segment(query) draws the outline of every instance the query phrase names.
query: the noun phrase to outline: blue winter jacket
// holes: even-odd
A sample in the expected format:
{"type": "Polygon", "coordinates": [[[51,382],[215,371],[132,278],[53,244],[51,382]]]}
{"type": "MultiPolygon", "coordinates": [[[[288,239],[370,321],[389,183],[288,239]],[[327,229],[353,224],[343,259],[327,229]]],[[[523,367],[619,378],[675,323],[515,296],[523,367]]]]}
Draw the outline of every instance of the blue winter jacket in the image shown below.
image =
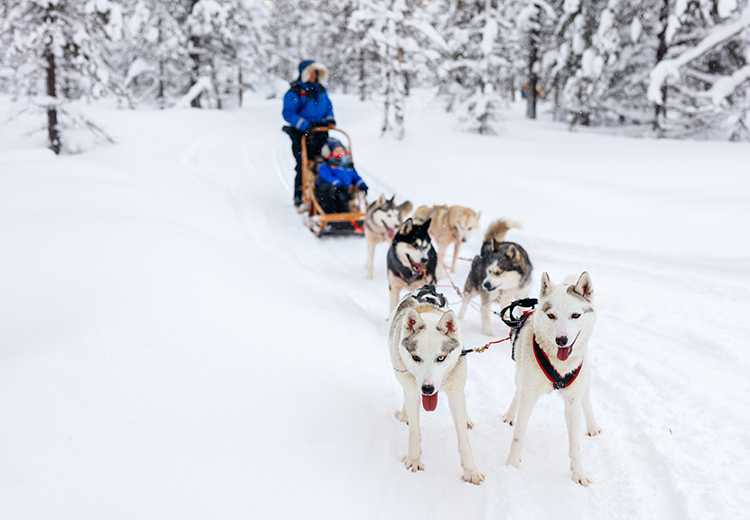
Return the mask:
{"type": "Polygon", "coordinates": [[[282,114],[284,119],[293,127],[303,132],[316,124],[335,124],[332,104],[324,87],[318,83],[302,82],[303,73],[306,68],[314,64],[314,60],[304,60],[299,65],[299,78],[290,84],[290,88],[284,96],[282,114]]]}
{"type": "Polygon", "coordinates": [[[332,166],[327,163],[322,163],[319,168],[318,173],[319,173],[318,180],[320,182],[328,183],[334,186],[339,186],[347,189],[351,186],[355,186],[357,189],[368,190],[366,183],[358,174],[354,168],[345,168],[332,166]]]}

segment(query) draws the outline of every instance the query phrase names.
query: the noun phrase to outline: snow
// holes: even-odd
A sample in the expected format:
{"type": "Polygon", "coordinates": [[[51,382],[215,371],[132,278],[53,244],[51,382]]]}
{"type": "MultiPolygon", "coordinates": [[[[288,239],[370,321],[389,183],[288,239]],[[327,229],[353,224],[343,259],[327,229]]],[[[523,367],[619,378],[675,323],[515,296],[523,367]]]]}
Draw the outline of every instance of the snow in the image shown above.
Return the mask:
{"type": "Polygon", "coordinates": [[[714,104],[719,105],[737,89],[742,84],[746,81],[750,80],[750,65],[746,65],[734,73],[730,76],[721,78],[715,82],[710,91],[710,95],[714,104]]]}
{"type": "Polygon", "coordinates": [[[643,28],[641,23],[638,18],[634,18],[630,26],[630,38],[633,43],[638,42],[642,33],[643,28]]]}
{"type": "MultiPolygon", "coordinates": [[[[742,518],[750,507],[748,391],[747,316],[750,311],[750,243],[743,239],[750,216],[746,144],[636,140],[562,131],[558,125],[521,120],[522,105],[505,114],[500,137],[485,137],[457,132],[429,94],[418,91],[409,107],[410,132],[403,142],[378,138],[379,109],[334,94],[338,120],[353,136],[356,159],[375,194],[394,191],[419,203],[458,202],[483,210],[483,225],[502,215],[520,220],[525,228],[509,237],[527,246],[538,276],[546,269],[554,278],[588,269],[592,275],[600,314],[591,347],[596,368],[592,395],[604,435],[584,441],[584,461],[595,483],[582,489],[569,481],[563,405],[555,395],[541,400],[530,422],[525,456],[520,471],[503,466],[512,433],[498,417],[512,395],[513,364],[504,346],[469,360],[468,407],[476,426],[470,435],[478,463],[489,478],[480,488],[461,483],[453,429],[445,402],[422,422],[425,472],[410,475],[399,462],[406,449],[406,430],[391,416],[401,397],[386,354],[384,249],[378,250],[376,280],[364,280],[365,245],[361,239],[314,239],[291,209],[289,145],[279,128],[279,101],[254,99],[236,112],[90,110],[119,142],[78,156],[54,157],[43,148],[43,136],[23,136],[37,122],[21,119],[0,128],[0,295],[0,446],[0,516],[13,519],[316,518],[713,519],[742,518]]],[[[482,343],[478,313],[470,312],[463,326],[466,345],[482,343]]],[[[479,236],[465,245],[466,256],[478,250],[479,236]]],[[[454,279],[461,284],[469,267],[463,262],[454,279]]]]}

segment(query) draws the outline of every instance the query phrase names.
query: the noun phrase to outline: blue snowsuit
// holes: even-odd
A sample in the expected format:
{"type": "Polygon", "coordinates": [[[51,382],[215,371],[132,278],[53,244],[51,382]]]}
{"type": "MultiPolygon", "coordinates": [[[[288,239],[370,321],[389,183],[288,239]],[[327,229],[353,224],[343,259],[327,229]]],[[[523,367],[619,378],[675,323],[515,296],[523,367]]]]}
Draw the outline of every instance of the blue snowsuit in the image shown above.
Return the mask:
{"type": "Polygon", "coordinates": [[[282,114],[284,119],[293,127],[301,132],[305,132],[312,126],[318,124],[326,125],[335,124],[332,104],[325,88],[319,83],[304,82],[303,77],[306,68],[314,64],[314,60],[304,60],[299,65],[299,75],[296,81],[292,82],[289,89],[284,97],[282,114]]]}
{"type": "Polygon", "coordinates": [[[349,206],[350,197],[349,188],[353,186],[362,191],[367,192],[368,188],[366,184],[353,167],[334,166],[327,163],[319,165],[316,189],[317,196],[323,210],[327,213],[340,213],[350,211],[349,206]]]}
{"type": "Polygon", "coordinates": [[[352,186],[365,191],[368,189],[366,184],[354,168],[337,167],[324,163],[319,166],[318,182],[331,184],[333,186],[347,189],[352,186]]]}

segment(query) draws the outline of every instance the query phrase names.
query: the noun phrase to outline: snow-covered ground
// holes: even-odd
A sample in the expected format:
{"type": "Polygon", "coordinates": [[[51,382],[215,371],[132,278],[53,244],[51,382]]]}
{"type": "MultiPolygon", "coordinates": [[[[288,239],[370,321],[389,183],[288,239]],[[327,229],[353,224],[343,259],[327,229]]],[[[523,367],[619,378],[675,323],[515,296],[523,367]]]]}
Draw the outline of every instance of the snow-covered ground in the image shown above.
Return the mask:
{"type": "MultiPolygon", "coordinates": [[[[543,269],[557,278],[586,269],[592,273],[600,313],[592,345],[594,363],[593,400],[604,435],[584,442],[584,460],[595,482],[589,489],[576,486],[568,477],[567,442],[561,401],[554,395],[541,400],[532,417],[522,469],[504,467],[512,431],[498,418],[512,395],[513,365],[506,346],[469,360],[468,409],[477,426],[470,434],[478,463],[489,478],[480,488],[461,483],[454,433],[445,401],[422,422],[425,472],[410,474],[399,462],[406,449],[407,430],[392,417],[402,395],[390,368],[385,344],[387,297],[382,248],[375,281],[364,280],[365,244],[360,239],[315,239],[290,208],[291,160],[286,136],[281,134],[278,101],[252,101],[241,112],[93,110],[120,143],[77,156],[53,158],[38,138],[21,136],[37,122],[17,121],[0,129],[0,517],[9,519],[318,518],[512,518],[721,519],[745,517],[750,507],[750,392],[748,342],[750,335],[750,243],[747,239],[750,147],[736,144],[637,140],[568,132],[549,124],[525,122],[512,110],[498,138],[459,133],[426,94],[410,108],[407,139],[401,143],[377,137],[377,109],[336,95],[337,120],[354,135],[354,154],[374,193],[393,190],[417,203],[458,202],[482,209],[484,225],[503,215],[523,221],[526,229],[511,236],[526,246],[536,267],[534,293],[543,269]]],[[[463,323],[466,344],[482,342],[476,310],[463,323]]],[[[479,250],[479,235],[466,248],[467,256],[479,250]]],[[[456,279],[462,285],[468,267],[464,262],[456,279]]]]}

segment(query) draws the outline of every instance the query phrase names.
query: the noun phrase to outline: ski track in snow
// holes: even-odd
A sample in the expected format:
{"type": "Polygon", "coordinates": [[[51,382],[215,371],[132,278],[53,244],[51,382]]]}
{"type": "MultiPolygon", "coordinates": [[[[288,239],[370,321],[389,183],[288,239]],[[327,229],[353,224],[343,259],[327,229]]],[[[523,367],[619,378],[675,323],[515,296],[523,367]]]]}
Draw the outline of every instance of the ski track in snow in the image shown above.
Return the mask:
{"type": "MultiPolygon", "coordinates": [[[[22,440],[29,425],[11,421],[1,441],[17,450],[0,457],[0,505],[6,518],[39,518],[54,505],[55,515],[64,518],[109,510],[111,518],[220,517],[315,518],[613,518],[739,518],[750,504],[741,489],[748,484],[747,458],[750,453],[746,399],[750,386],[743,376],[750,369],[738,337],[750,334],[744,318],[750,293],[746,266],[721,271],[709,258],[603,243],[583,244],[530,224],[510,237],[528,247],[535,266],[535,281],[544,269],[559,275],[589,269],[596,287],[599,316],[591,347],[595,368],[592,395],[602,435],[583,441],[583,461],[595,484],[585,489],[572,483],[568,471],[567,440],[562,402],[554,395],[540,399],[532,417],[520,470],[504,466],[512,430],[499,419],[513,394],[513,367],[506,343],[469,359],[468,413],[476,425],[470,434],[477,462],[488,478],[480,488],[461,483],[454,431],[445,400],[422,420],[424,473],[409,474],[399,462],[406,450],[407,428],[392,418],[402,396],[386,354],[387,295],[384,266],[385,246],[377,248],[375,281],[365,280],[365,242],[350,238],[315,239],[291,208],[291,160],[287,137],[278,133],[277,106],[259,100],[242,112],[200,115],[198,136],[164,143],[163,176],[147,184],[101,151],[79,160],[101,162],[121,180],[101,190],[131,190],[145,217],[131,216],[146,243],[148,218],[156,219],[205,249],[182,261],[206,269],[209,283],[197,276],[190,284],[219,284],[205,318],[224,315],[219,339],[196,327],[197,344],[184,343],[185,351],[151,348],[158,366],[175,367],[174,381],[159,379],[143,391],[160,404],[163,384],[187,391],[176,398],[197,419],[166,424],[164,445],[138,430],[129,434],[159,448],[147,451],[146,467],[112,466],[126,476],[87,494],[57,492],[45,505],[43,489],[57,482],[44,471],[36,475],[27,458],[41,443],[55,470],[62,474],[81,457],[87,469],[100,451],[77,443],[78,455],[68,455],[64,442],[43,437],[26,445],[22,440]],[[128,506],[116,507],[123,494],[133,498],[128,506]],[[203,338],[212,338],[210,348],[198,346],[203,338]],[[160,196],[166,201],[163,216],[158,210],[160,196]],[[211,213],[224,206],[226,215],[211,213]]],[[[473,187],[409,162],[409,154],[432,149],[409,137],[403,146],[406,175],[368,162],[362,170],[374,196],[404,183],[400,197],[419,203],[471,200],[473,187]]],[[[543,191],[593,189],[594,196],[624,195],[619,180],[561,173],[552,181],[528,178],[543,191]]],[[[11,420],[24,416],[13,402],[24,385],[4,369],[6,397],[0,401],[0,415],[11,420]]],[[[345,99],[338,113],[340,120],[357,119],[356,129],[375,125],[371,110],[345,99]]],[[[371,157],[396,144],[354,131],[354,148],[371,157]]],[[[483,344],[476,305],[462,326],[466,345],[483,344]]],[[[119,349],[109,355],[147,373],[154,361],[119,349]]],[[[483,204],[483,225],[500,216],[514,216],[510,202],[503,209],[483,204]]],[[[34,364],[21,349],[4,350],[1,363],[34,364]]],[[[123,402],[119,405],[136,421],[162,421],[123,402]]],[[[72,485],[91,483],[97,473],[72,473],[72,485]]],[[[75,416],[68,428],[81,436],[88,418],[75,416]]],[[[469,257],[478,250],[481,238],[475,235],[461,253],[469,257]]],[[[469,265],[461,261],[454,280],[462,287],[469,265]]],[[[623,191],[634,198],[650,189],[631,184],[623,191]]],[[[485,192],[518,185],[516,179],[491,184],[485,192]]],[[[36,361],[51,365],[52,359],[40,345],[36,361]]],[[[14,340],[26,344],[18,313],[14,340]]],[[[180,334],[188,342],[191,328],[189,313],[180,334]]],[[[105,380],[87,392],[111,392],[105,380]]],[[[563,141],[579,142],[588,136],[564,134],[563,141]]],[[[539,140],[556,138],[556,131],[535,135],[539,140]]],[[[76,408],[61,400],[59,409],[69,413],[76,408]]],[[[1,231],[13,241],[21,240],[5,226],[1,231]]],[[[123,454],[139,458],[125,441],[123,454]]],[[[19,164],[12,153],[1,164],[19,164]]],[[[623,146],[639,147],[641,142],[622,140],[623,146]]],[[[519,140],[529,128],[518,122],[519,140]]],[[[468,141],[466,135],[450,134],[449,139],[468,141]]],[[[0,289],[19,289],[7,279],[0,289]]],[[[184,124],[191,112],[176,112],[184,124]]],[[[423,128],[436,128],[426,116],[423,128]]],[[[696,191],[687,200],[700,200],[696,191]]]]}

